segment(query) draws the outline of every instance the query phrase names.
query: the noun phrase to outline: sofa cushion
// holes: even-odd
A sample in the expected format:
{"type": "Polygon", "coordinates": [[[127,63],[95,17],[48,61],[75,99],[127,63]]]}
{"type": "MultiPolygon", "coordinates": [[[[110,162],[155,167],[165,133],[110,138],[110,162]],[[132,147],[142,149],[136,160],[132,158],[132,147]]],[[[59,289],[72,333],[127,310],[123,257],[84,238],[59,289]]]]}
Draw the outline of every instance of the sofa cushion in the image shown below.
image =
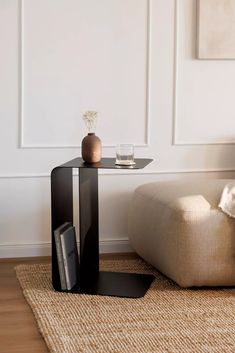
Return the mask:
{"type": "Polygon", "coordinates": [[[219,202],[224,186],[232,180],[218,179],[214,180],[205,179],[194,181],[173,181],[149,183],[136,188],[131,204],[129,216],[128,233],[131,244],[139,255],[166,275],[183,287],[196,286],[214,286],[235,285],[235,220],[223,213],[218,207],[219,202]]]}

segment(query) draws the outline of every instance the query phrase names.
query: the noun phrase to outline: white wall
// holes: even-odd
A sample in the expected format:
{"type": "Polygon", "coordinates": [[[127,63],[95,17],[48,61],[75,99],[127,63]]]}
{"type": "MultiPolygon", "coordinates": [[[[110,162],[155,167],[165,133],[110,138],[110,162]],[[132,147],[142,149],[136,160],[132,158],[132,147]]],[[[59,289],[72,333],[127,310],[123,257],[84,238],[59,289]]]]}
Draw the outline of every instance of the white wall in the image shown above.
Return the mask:
{"type": "Polygon", "coordinates": [[[135,154],[139,157],[152,157],[155,161],[146,169],[132,172],[106,171],[100,173],[100,235],[102,251],[129,251],[127,236],[127,209],[132,192],[137,185],[156,180],[197,177],[235,177],[235,121],[234,94],[235,62],[223,60],[217,61],[200,61],[195,58],[196,0],[37,0],[0,0],[0,41],[1,45],[0,66],[0,117],[1,121],[0,156],[0,257],[11,256],[30,256],[50,253],[50,172],[53,167],[80,155],[80,142],[86,131],[80,114],[87,109],[96,109],[99,113],[97,133],[103,141],[103,156],[115,156],[115,143],[128,141],[136,145],[135,154]]]}

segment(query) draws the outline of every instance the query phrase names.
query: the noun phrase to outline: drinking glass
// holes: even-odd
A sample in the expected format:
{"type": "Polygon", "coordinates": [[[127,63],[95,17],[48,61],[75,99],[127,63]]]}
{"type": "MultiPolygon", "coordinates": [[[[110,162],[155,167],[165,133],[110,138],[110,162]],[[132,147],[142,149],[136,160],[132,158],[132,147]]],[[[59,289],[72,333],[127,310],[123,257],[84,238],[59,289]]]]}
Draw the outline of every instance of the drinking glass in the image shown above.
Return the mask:
{"type": "Polygon", "coordinates": [[[116,147],[116,164],[121,165],[133,165],[135,164],[134,159],[134,145],[132,144],[118,144],[116,147]]]}

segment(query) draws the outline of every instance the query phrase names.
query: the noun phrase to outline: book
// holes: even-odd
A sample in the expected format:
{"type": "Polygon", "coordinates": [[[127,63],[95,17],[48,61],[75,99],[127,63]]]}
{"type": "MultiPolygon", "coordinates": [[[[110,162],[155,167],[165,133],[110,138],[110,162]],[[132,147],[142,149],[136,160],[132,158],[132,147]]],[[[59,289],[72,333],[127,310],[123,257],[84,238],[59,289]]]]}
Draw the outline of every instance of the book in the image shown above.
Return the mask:
{"type": "Polygon", "coordinates": [[[68,222],[66,222],[63,224],[55,230],[54,231],[54,236],[56,249],[58,265],[60,279],[61,289],[63,290],[67,289],[65,274],[65,270],[64,265],[62,252],[61,241],[61,233],[63,233],[66,229],[70,228],[72,224],[68,222]]]}
{"type": "Polygon", "coordinates": [[[69,291],[71,289],[77,284],[78,280],[78,253],[76,239],[76,233],[75,228],[76,227],[72,226],[68,228],[61,234],[60,233],[63,262],[64,264],[65,276],[66,286],[69,291]]]}

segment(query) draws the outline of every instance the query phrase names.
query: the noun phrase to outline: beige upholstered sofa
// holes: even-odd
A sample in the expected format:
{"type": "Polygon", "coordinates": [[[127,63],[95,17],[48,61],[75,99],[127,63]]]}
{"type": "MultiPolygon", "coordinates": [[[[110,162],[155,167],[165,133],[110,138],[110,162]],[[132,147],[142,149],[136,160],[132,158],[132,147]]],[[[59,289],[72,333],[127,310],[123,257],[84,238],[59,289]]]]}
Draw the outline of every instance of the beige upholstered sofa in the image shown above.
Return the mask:
{"type": "Polygon", "coordinates": [[[224,186],[232,180],[205,180],[198,181],[178,181],[156,182],[143,185],[136,189],[131,204],[129,218],[129,237],[131,244],[138,254],[149,263],[156,267],[157,269],[183,287],[198,286],[235,286],[235,220],[218,209],[218,205],[224,186]]]}

